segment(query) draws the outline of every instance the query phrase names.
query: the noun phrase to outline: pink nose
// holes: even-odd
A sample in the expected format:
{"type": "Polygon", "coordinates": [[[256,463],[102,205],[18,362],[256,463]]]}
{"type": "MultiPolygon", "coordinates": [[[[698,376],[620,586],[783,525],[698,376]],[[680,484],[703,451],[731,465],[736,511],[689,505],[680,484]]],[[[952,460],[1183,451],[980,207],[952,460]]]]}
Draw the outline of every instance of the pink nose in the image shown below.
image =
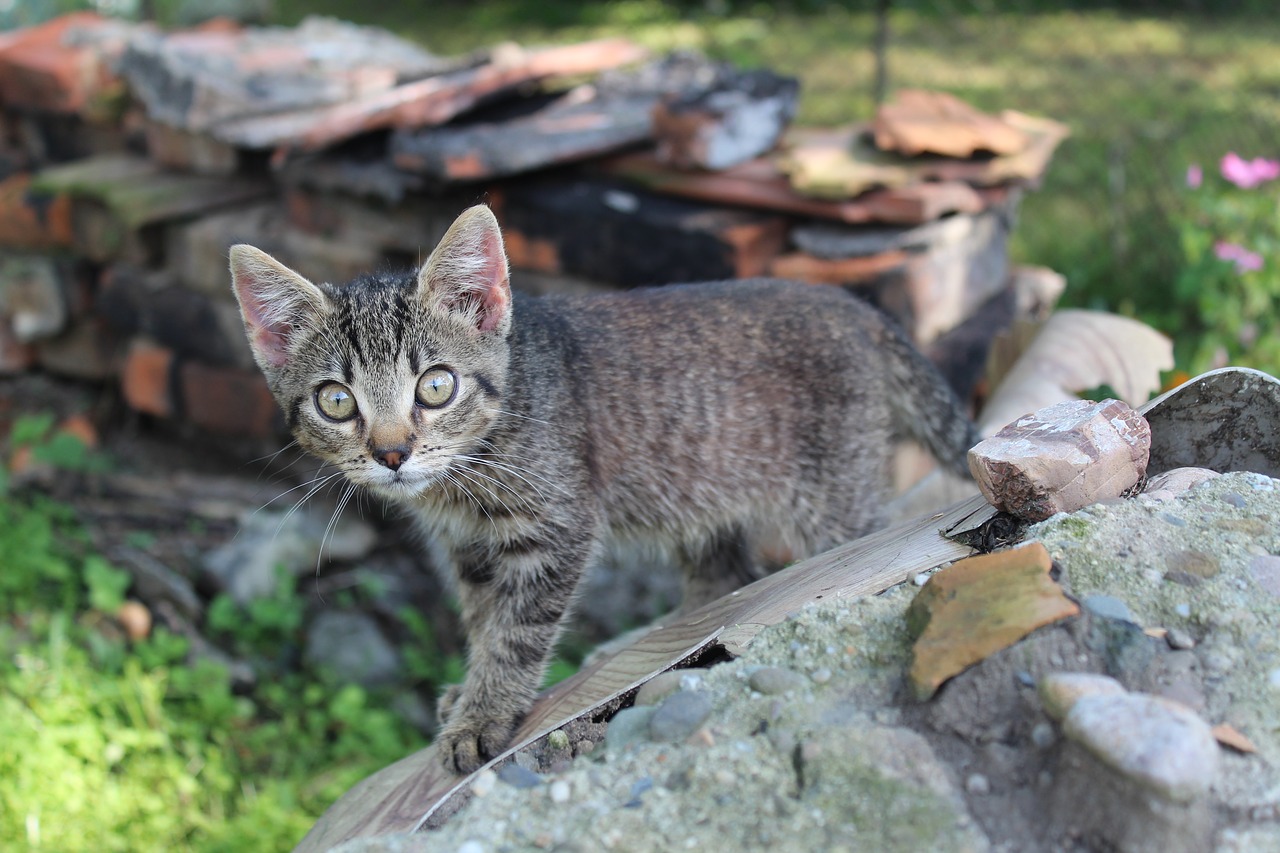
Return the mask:
{"type": "Polygon", "coordinates": [[[393,471],[397,471],[409,455],[409,451],[404,448],[392,448],[394,449],[375,450],[373,454],[376,460],[382,465],[393,471]]]}

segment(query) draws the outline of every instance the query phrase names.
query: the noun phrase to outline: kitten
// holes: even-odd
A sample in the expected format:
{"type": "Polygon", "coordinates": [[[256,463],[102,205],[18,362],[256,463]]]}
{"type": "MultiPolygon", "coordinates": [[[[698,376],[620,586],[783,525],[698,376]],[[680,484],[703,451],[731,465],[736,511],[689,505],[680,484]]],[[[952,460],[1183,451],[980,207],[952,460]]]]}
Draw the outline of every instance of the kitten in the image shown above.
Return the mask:
{"type": "Polygon", "coordinates": [[[469,676],[443,696],[439,752],[450,771],[469,772],[505,748],[517,722],[529,708],[580,578],[608,540],[646,539],[666,546],[686,571],[685,608],[713,599],[758,576],[758,544],[777,543],[809,556],[881,526],[893,436],[900,431],[916,436],[945,464],[964,473],[966,451],[978,438],[941,376],[880,313],[838,288],[765,280],[662,287],[590,296],[513,297],[499,225],[485,206],[462,213],[417,275],[373,274],[342,287],[315,285],[250,245],[231,247],[232,280],[253,351],[301,447],[342,469],[348,479],[403,506],[448,548],[469,646],[469,676]]]}

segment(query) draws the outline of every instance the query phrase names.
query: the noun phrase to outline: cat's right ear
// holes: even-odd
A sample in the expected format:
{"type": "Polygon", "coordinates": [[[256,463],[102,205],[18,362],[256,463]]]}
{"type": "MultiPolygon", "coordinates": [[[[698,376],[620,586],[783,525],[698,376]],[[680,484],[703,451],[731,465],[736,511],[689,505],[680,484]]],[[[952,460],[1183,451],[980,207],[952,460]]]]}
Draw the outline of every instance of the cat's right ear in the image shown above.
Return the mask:
{"type": "Polygon", "coordinates": [[[230,268],[234,290],[255,358],[264,371],[280,367],[287,362],[299,334],[314,326],[319,318],[328,311],[328,301],[323,292],[308,280],[257,248],[246,244],[237,244],[230,248],[230,268]]]}

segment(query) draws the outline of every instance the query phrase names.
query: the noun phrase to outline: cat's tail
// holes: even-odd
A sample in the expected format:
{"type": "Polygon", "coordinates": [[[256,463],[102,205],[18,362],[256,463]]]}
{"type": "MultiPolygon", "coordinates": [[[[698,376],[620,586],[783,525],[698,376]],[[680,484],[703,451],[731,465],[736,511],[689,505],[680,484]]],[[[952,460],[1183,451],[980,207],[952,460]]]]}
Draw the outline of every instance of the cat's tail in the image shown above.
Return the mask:
{"type": "Polygon", "coordinates": [[[967,462],[967,451],[981,440],[980,434],[951,387],[938,369],[909,340],[896,323],[886,317],[885,334],[880,343],[885,357],[890,402],[900,430],[920,441],[942,464],[966,478],[971,476],[967,462]]]}

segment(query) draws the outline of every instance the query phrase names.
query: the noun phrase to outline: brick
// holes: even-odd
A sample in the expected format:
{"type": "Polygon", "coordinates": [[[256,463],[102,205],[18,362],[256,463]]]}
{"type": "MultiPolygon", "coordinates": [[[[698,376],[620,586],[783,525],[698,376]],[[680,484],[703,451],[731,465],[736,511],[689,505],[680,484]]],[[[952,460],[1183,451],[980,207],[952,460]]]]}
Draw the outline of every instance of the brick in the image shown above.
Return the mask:
{"type": "Polygon", "coordinates": [[[194,362],[180,364],[178,381],[181,390],[182,412],[186,421],[202,429],[223,435],[258,438],[270,438],[282,432],[283,421],[265,380],[259,372],[214,367],[194,362]]]}
{"type": "Polygon", "coordinates": [[[474,203],[474,194],[433,196],[409,195],[392,206],[380,200],[354,197],[346,193],[312,191],[295,187],[287,190],[285,196],[289,222],[300,230],[314,235],[334,238],[342,242],[418,258],[426,257],[462,210],[474,203]]]}
{"type": "Polygon", "coordinates": [[[770,264],[769,273],[774,276],[819,284],[863,284],[874,281],[889,272],[902,269],[908,262],[908,253],[898,250],[891,250],[876,255],[834,259],[824,259],[802,252],[794,252],[779,256],[770,264]]]}
{"type": "Polygon", "coordinates": [[[202,175],[227,176],[235,173],[239,165],[240,156],[236,148],[206,135],[173,128],[155,121],[146,121],[145,134],[149,158],[167,168],[187,171],[202,175]]]}
{"type": "Polygon", "coordinates": [[[58,336],[38,342],[36,346],[37,359],[41,368],[51,373],[77,379],[93,381],[104,381],[114,378],[119,370],[122,359],[122,342],[98,317],[88,316],[80,319],[58,336]]]}
{"type": "Polygon", "coordinates": [[[0,245],[10,249],[39,250],[69,248],[73,242],[70,196],[64,193],[43,194],[31,192],[31,175],[17,172],[0,182],[0,245]]]}
{"type": "Polygon", "coordinates": [[[1072,512],[1102,500],[1118,497],[1139,482],[1146,472],[1151,442],[1151,429],[1144,418],[1118,399],[1098,402],[1073,400],[1055,404],[1018,419],[969,451],[969,467],[983,495],[996,508],[1031,522],[1041,521],[1059,512],[1072,512]]]}
{"type": "Polygon", "coordinates": [[[134,341],[127,353],[121,376],[122,393],[127,404],[134,410],[159,417],[170,418],[176,414],[177,407],[173,392],[175,357],[172,351],[140,339],[134,341]]]}
{"type": "Polygon", "coordinates": [[[711,206],[639,191],[604,182],[581,179],[516,183],[493,192],[490,198],[503,226],[513,265],[550,273],[560,273],[625,286],[744,277],[762,274],[785,241],[787,222],[781,217],[711,206]]]}
{"type": "Polygon", "coordinates": [[[65,15],[49,22],[9,33],[0,44],[0,102],[7,106],[43,112],[89,114],[111,112],[109,102],[123,95],[123,86],[111,69],[113,63],[123,52],[126,41],[137,26],[85,12],[65,15]]]}

